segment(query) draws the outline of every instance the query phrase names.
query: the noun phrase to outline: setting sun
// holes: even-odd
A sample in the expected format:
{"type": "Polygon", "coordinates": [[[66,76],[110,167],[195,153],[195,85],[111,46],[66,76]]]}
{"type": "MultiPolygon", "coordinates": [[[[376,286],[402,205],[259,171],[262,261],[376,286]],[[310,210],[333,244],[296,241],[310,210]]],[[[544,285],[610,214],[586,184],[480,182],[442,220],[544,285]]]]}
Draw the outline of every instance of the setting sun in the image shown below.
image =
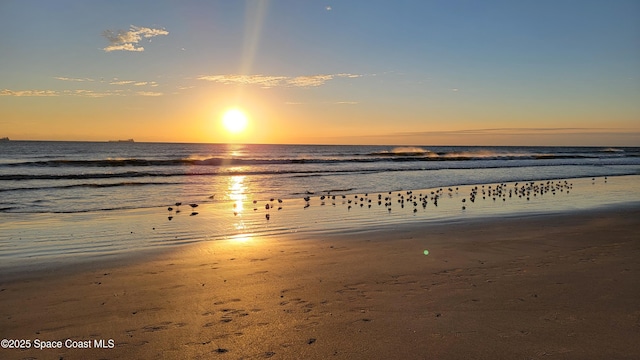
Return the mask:
{"type": "Polygon", "coordinates": [[[224,125],[228,132],[234,133],[238,133],[243,131],[246,127],[248,122],[245,114],[241,110],[235,109],[231,109],[224,113],[222,120],[224,125]]]}

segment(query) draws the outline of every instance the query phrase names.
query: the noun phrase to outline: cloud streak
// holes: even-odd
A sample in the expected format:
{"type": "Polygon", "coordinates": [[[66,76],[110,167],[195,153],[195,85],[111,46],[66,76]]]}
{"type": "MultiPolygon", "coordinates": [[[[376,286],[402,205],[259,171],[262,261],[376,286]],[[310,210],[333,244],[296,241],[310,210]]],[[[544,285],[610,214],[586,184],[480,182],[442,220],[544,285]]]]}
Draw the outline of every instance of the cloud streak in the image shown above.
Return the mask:
{"type": "Polygon", "coordinates": [[[327,82],[336,78],[357,78],[363,75],[340,73],[342,74],[324,74],[294,77],[282,76],[275,76],[256,74],[258,75],[239,75],[235,74],[221,75],[207,75],[198,77],[197,79],[229,85],[256,85],[264,88],[283,87],[317,87],[323,85],[327,82]]]}
{"type": "Polygon", "coordinates": [[[91,90],[80,89],[76,90],[65,90],[61,91],[49,90],[18,90],[2,89],[0,92],[0,96],[27,97],[45,97],[68,96],[96,98],[115,96],[150,96],[155,97],[165,95],[161,92],[139,91],[134,92],[123,90],[107,91],[99,92],[91,90]]]}
{"type": "Polygon", "coordinates": [[[315,103],[303,102],[299,102],[287,101],[283,103],[286,105],[300,105],[317,104],[321,104],[342,105],[355,105],[359,104],[359,102],[353,101],[346,101],[326,102],[315,103]]]}
{"type": "Polygon", "coordinates": [[[114,31],[110,30],[104,31],[102,35],[109,41],[110,45],[102,49],[106,52],[121,51],[141,52],[144,51],[144,47],[138,45],[142,39],[150,39],[156,36],[167,35],[170,33],[164,29],[158,29],[143,27],[138,27],[131,24],[129,31],[121,30],[114,31]]]}
{"type": "Polygon", "coordinates": [[[54,77],[54,79],[61,80],[61,81],[80,82],[92,82],[96,80],[89,78],[78,78],[60,77],[54,77]]]}
{"type": "Polygon", "coordinates": [[[159,92],[139,91],[139,92],[135,93],[140,96],[147,96],[154,97],[161,96],[164,94],[160,92],[159,92]]]}
{"type": "Polygon", "coordinates": [[[158,83],[154,81],[149,81],[127,80],[120,80],[116,78],[113,79],[113,80],[109,82],[109,85],[121,85],[119,86],[125,85],[140,86],[144,86],[157,87],[158,83]]]}
{"type": "Polygon", "coordinates": [[[475,129],[456,130],[434,131],[410,132],[402,132],[394,134],[397,136],[417,136],[452,135],[537,135],[551,135],[574,134],[583,134],[609,132],[614,130],[607,128],[572,127],[565,127],[563,128],[497,128],[475,129]]]}
{"type": "Polygon", "coordinates": [[[27,97],[34,97],[59,96],[58,92],[51,90],[15,90],[17,91],[6,89],[2,89],[4,90],[0,90],[0,96],[4,96],[27,97]]]}
{"type": "Polygon", "coordinates": [[[118,80],[108,83],[111,85],[126,85],[135,83],[135,81],[131,80],[118,80]]]}

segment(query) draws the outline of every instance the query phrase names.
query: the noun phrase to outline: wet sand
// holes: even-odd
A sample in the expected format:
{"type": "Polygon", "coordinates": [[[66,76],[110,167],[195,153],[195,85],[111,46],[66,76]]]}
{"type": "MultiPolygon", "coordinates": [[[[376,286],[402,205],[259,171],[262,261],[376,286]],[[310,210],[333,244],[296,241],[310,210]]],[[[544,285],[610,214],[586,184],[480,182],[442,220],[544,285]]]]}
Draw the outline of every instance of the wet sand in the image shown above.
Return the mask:
{"type": "Polygon", "coordinates": [[[640,206],[631,207],[507,218],[477,218],[461,222],[391,225],[373,231],[269,236],[201,243],[175,248],[162,254],[116,263],[96,263],[64,269],[0,276],[0,338],[31,340],[31,349],[0,349],[1,359],[263,359],[428,359],[640,359],[640,240],[640,206]],[[62,349],[32,349],[36,341],[62,341],[62,349]],[[66,348],[73,345],[92,345],[86,349],[66,348]],[[100,338],[108,348],[95,348],[100,338]]]}

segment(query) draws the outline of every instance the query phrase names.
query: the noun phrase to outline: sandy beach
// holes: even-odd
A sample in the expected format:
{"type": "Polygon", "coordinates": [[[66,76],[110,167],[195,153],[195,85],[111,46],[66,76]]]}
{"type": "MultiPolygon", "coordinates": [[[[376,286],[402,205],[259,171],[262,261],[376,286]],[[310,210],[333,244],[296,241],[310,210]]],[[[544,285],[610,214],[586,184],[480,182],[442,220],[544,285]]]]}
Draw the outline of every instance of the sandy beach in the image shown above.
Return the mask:
{"type": "Polygon", "coordinates": [[[640,304],[640,247],[637,231],[640,227],[640,207],[631,207],[501,219],[492,218],[434,224],[393,225],[372,231],[311,235],[271,236],[203,243],[180,247],[159,255],[118,263],[100,263],[19,275],[4,275],[0,280],[1,338],[14,339],[9,346],[27,346],[31,349],[0,349],[2,359],[261,359],[386,359],[393,358],[416,359],[600,359],[604,358],[633,359],[640,357],[640,304]],[[34,347],[59,346],[63,348],[38,349],[34,347]]]}

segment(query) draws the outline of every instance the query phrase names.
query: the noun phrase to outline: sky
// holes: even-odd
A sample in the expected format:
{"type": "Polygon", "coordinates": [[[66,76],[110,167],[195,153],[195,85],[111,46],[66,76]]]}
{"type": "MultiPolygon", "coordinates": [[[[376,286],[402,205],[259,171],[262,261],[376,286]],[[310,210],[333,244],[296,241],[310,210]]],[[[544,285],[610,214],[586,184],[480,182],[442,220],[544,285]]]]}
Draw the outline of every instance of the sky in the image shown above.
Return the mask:
{"type": "Polygon", "coordinates": [[[559,0],[466,0],[413,1],[345,0],[75,1],[0,0],[0,111],[0,136],[18,140],[57,140],[102,141],[133,138],[137,141],[170,142],[418,145],[529,145],[640,146],[640,0],[559,0]],[[247,128],[233,134],[222,125],[225,112],[238,108],[247,118],[247,128]]]}

